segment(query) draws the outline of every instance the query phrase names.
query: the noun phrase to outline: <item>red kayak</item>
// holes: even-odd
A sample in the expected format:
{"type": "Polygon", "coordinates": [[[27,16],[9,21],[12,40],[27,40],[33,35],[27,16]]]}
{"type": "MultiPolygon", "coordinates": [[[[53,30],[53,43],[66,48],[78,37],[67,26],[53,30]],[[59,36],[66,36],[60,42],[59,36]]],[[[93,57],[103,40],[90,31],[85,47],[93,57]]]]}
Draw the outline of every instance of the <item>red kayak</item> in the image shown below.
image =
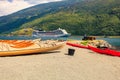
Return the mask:
{"type": "Polygon", "coordinates": [[[75,47],[82,48],[89,49],[88,46],[85,46],[78,44],[68,42],[65,44],[75,47]]]}
{"type": "Polygon", "coordinates": [[[95,52],[99,53],[104,54],[115,56],[120,56],[120,52],[118,51],[112,50],[108,48],[104,49],[96,48],[97,47],[88,46],[89,48],[90,49],[95,52]]]}

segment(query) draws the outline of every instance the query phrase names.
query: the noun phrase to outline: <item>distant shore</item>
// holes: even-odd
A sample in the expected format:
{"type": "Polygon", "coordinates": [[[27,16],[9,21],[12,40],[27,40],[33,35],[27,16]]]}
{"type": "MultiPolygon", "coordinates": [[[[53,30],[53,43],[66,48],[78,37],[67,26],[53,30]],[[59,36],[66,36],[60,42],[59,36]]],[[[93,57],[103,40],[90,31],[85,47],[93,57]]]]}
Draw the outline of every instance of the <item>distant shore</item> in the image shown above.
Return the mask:
{"type": "MultiPolygon", "coordinates": [[[[120,38],[120,36],[106,36],[108,38],[120,38]]],[[[97,38],[105,38],[105,36],[95,36],[97,38]]],[[[85,35],[81,36],[83,35],[71,35],[74,36],[78,36],[83,37],[85,35]]],[[[94,36],[95,35],[88,35],[90,36],[94,36]]]]}
{"type": "Polygon", "coordinates": [[[107,37],[103,36],[96,36],[94,37],[101,38],[120,38],[120,36],[105,36],[107,37]]]}

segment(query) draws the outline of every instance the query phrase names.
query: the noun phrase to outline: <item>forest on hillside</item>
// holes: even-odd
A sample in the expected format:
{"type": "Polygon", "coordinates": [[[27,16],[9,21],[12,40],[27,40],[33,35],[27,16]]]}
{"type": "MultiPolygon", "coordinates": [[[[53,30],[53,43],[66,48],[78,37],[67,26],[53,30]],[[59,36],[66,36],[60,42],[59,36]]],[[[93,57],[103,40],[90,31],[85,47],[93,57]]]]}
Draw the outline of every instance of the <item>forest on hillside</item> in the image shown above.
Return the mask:
{"type": "MultiPolygon", "coordinates": [[[[17,27],[15,33],[13,34],[18,34],[19,30],[22,29],[29,28],[36,29],[40,29],[40,28],[44,30],[54,30],[60,27],[65,29],[70,33],[73,35],[85,35],[83,34],[92,35],[120,35],[120,1],[118,0],[81,0],[77,0],[73,3],[72,4],[72,0],[68,0],[69,4],[67,5],[64,4],[64,6],[57,6],[59,7],[51,11],[46,14],[42,16],[40,16],[30,21],[26,22],[22,24],[17,27]],[[71,5],[70,3],[71,1],[71,5]]],[[[29,18],[31,17],[30,15],[29,18]]],[[[51,7],[50,9],[52,9],[51,7]]],[[[67,4],[67,1],[66,2],[67,4]]]]}

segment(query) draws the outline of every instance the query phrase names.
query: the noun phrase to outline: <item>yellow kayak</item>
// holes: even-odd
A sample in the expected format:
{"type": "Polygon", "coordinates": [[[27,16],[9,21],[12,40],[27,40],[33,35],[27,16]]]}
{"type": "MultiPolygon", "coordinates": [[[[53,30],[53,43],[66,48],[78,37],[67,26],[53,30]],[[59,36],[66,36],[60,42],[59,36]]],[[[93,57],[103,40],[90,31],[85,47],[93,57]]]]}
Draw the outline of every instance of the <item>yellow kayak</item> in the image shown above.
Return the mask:
{"type": "Polygon", "coordinates": [[[0,40],[0,56],[8,56],[19,55],[28,54],[32,54],[37,53],[46,52],[59,49],[63,47],[65,42],[61,41],[53,40],[39,41],[41,40],[0,40]]]}

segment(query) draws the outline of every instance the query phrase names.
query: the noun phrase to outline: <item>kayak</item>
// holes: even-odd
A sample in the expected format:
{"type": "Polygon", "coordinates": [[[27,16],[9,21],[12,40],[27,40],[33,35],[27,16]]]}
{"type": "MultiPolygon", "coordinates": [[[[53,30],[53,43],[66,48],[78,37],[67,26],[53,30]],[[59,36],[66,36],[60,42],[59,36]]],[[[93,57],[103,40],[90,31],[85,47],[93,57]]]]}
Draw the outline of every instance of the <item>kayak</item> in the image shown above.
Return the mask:
{"type": "Polygon", "coordinates": [[[46,52],[59,49],[63,47],[64,46],[64,42],[55,41],[51,41],[47,42],[48,41],[42,41],[28,40],[0,40],[0,56],[10,56],[19,55],[28,54],[32,54],[37,53],[46,52]]]}
{"type": "Polygon", "coordinates": [[[95,52],[102,54],[105,54],[115,56],[120,56],[120,52],[115,50],[112,50],[108,48],[104,49],[96,48],[97,47],[88,46],[89,48],[90,49],[95,52]]]}
{"type": "Polygon", "coordinates": [[[74,47],[82,48],[89,49],[88,46],[86,46],[74,43],[67,42],[66,44],[74,47]]]}

